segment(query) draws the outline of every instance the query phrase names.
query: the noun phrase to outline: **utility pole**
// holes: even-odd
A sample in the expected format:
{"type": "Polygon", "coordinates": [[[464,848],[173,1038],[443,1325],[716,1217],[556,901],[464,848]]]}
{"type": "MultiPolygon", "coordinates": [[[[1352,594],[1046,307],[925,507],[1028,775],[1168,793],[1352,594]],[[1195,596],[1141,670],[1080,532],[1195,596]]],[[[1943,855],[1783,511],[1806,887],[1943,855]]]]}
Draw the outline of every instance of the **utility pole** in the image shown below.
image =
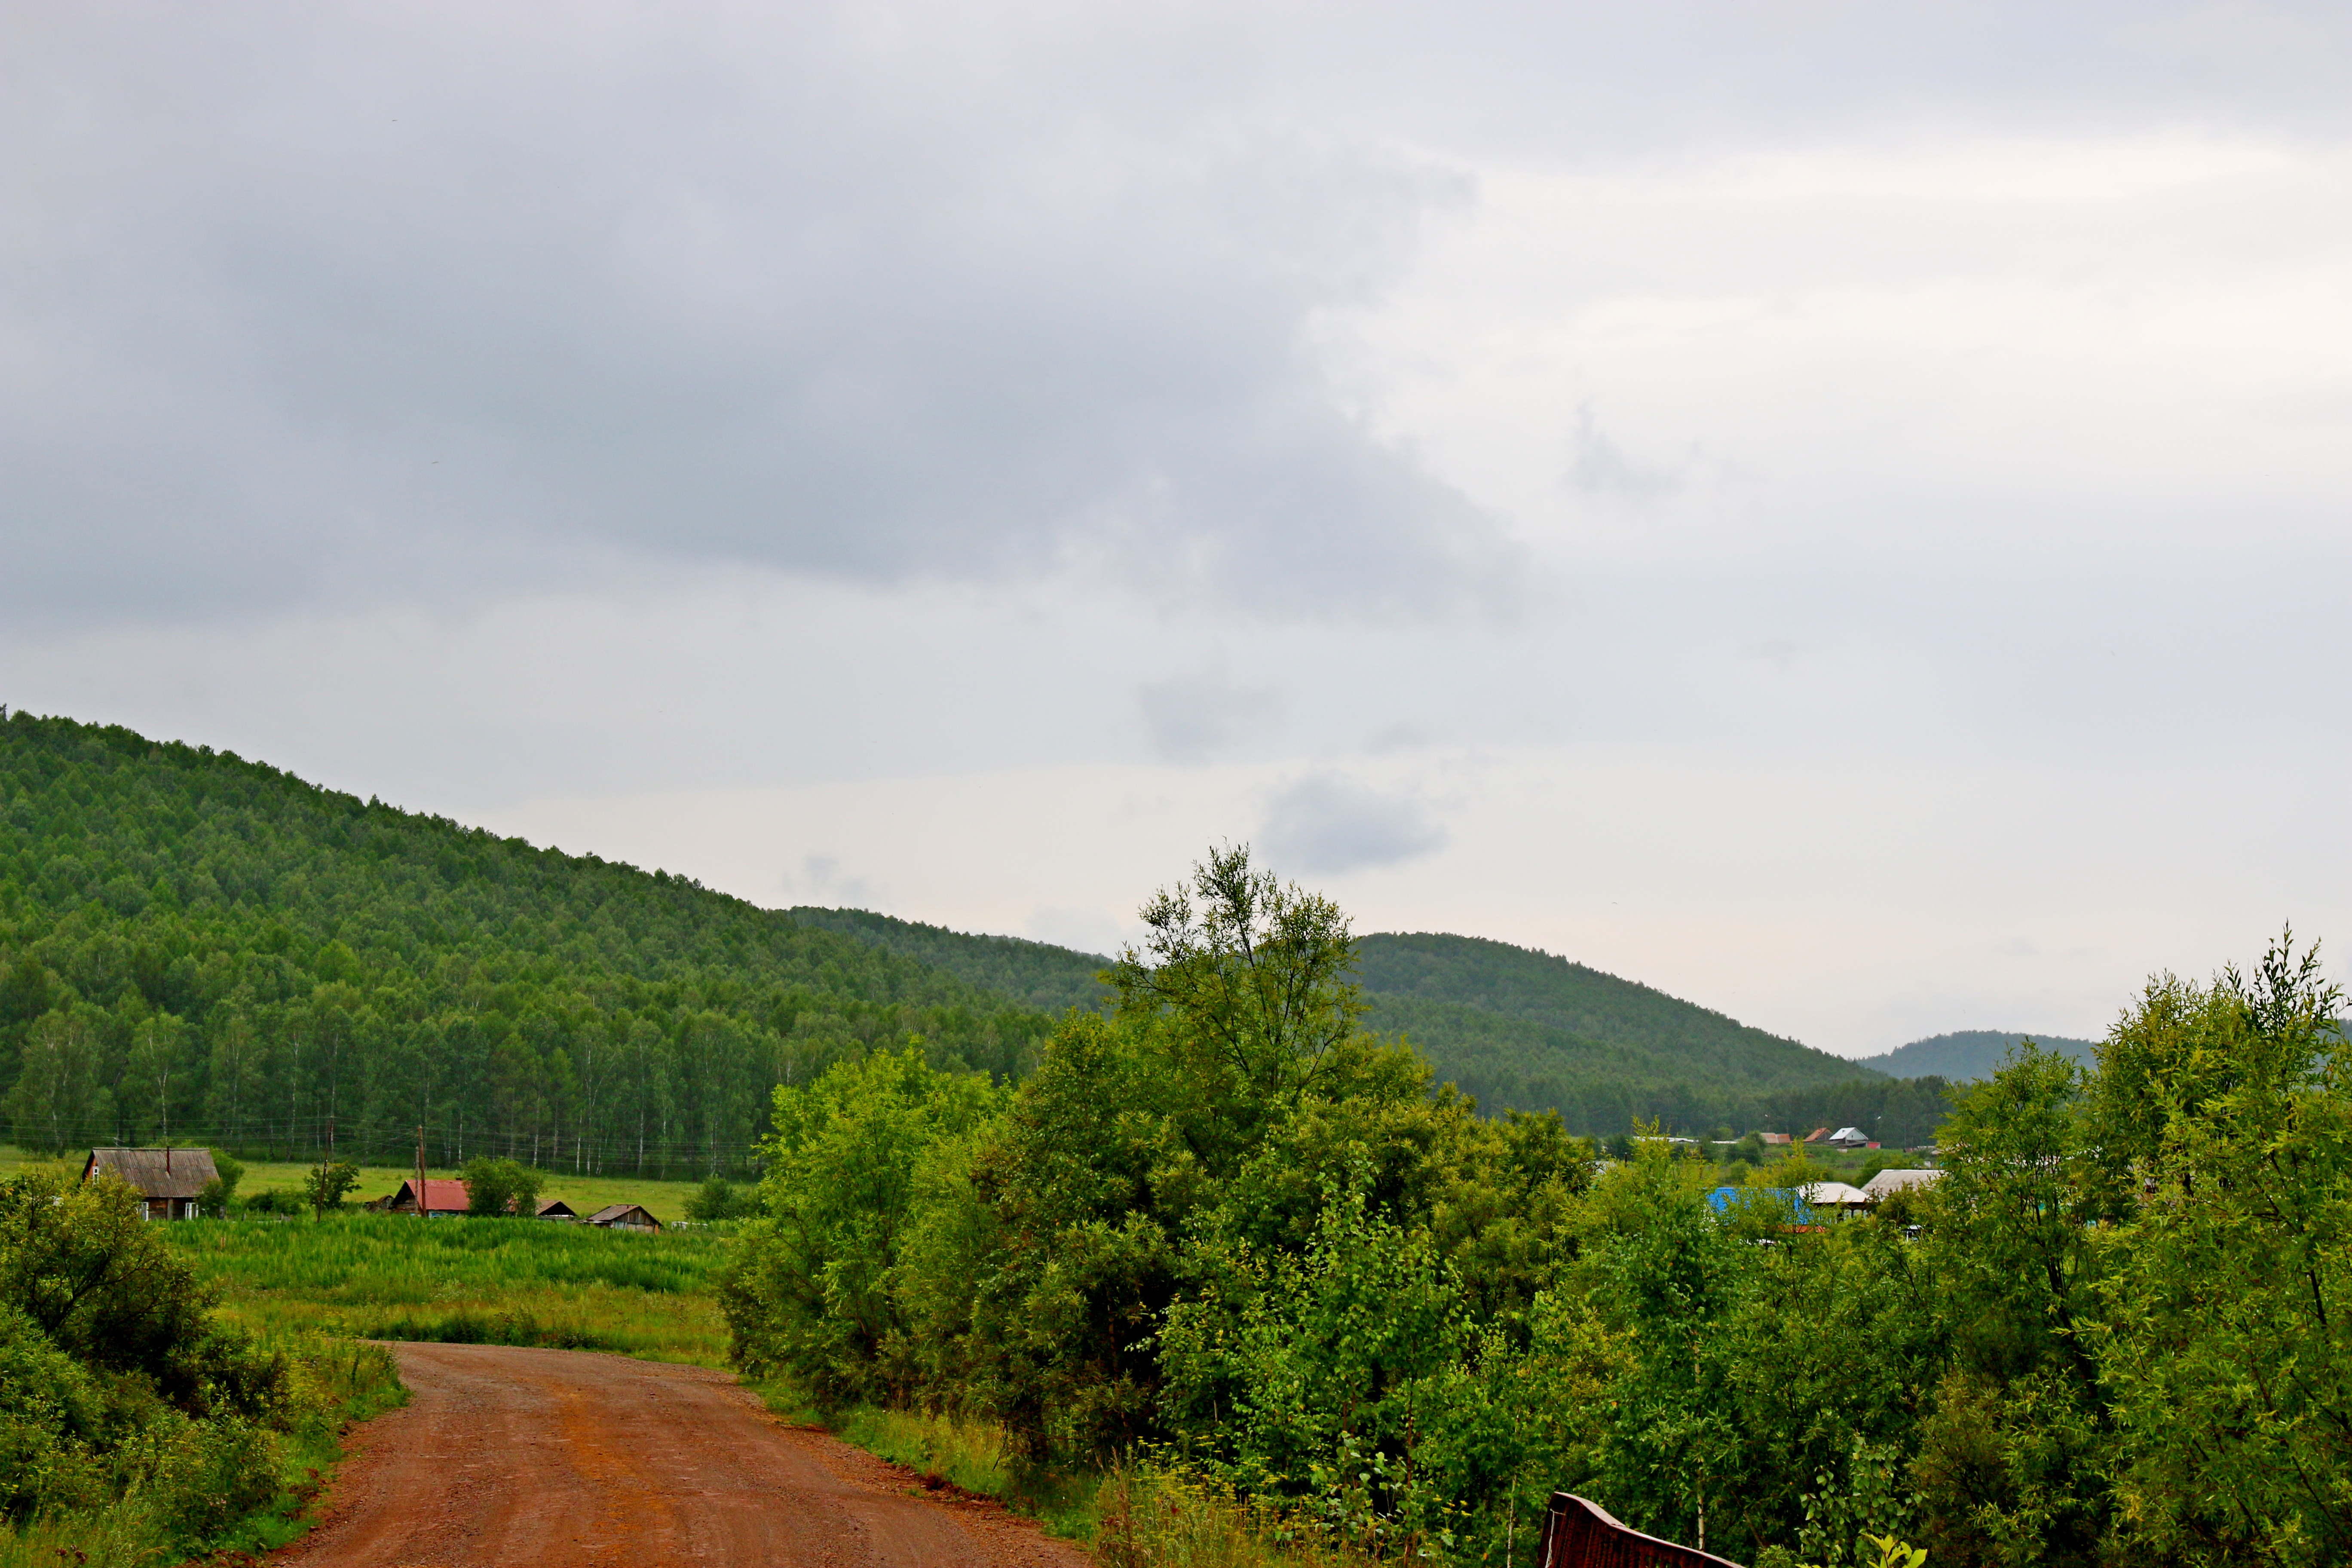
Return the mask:
{"type": "Polygon", "coordinates": [[[416,1212],[421,1221],[426,1216],[426,1205],[425,1184],[425,1128],[420,1124],[416,1130],[415,1163],[416,1179],[415,1191],[416,1212]]]}

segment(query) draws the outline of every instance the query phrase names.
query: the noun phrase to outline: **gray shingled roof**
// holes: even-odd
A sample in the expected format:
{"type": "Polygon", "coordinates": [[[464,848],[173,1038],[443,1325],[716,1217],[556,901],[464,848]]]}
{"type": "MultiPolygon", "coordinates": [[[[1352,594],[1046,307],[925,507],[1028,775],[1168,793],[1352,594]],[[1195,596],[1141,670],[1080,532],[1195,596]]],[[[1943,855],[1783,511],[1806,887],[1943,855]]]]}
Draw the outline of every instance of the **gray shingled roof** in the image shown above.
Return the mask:
{"type": "Polygon", "coordinates": [[[112,1171],[148,1198],[194,1199],[218,1176],[210,1151],[203,1148],[93,1148],[84,1168],[83,1178],[86,1182],[101,1171],[112,1171]]]}

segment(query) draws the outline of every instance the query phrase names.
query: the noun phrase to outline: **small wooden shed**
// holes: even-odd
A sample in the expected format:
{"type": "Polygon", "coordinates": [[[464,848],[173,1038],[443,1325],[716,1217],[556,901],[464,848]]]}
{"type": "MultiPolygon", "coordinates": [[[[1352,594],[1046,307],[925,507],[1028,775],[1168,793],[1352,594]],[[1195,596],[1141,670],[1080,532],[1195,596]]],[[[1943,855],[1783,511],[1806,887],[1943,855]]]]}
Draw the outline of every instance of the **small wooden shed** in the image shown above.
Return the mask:
{"type": "Polygon", "coordinates": [[[605,1207],[590,1215],[584,1223],[604,1227],[645,1231],[656,1231],[661,1228],[660,1223],[641,1205],[615,1204],[605,1207]]]}
{"type": "Polygon", "coordinates": [[[536,1217],[542,1220],[551,1220],[566,1222],[576,1222],[580,1217],[572,1207],[560,1199],[548,1199],[541,1204],[536,1212],[536,1217]]]}
{"type": "Polygon", "coordinates": [[[148,1219],[182,1219],[197,1217],[197,1199],[206,1185],[217,1180],[218,1173],[210,1150],[199,1148],[92,1148],[80,1177],[86,1183],[107,1172],[118,1175],[143,1197],[142,1215],[148,1219]]]}

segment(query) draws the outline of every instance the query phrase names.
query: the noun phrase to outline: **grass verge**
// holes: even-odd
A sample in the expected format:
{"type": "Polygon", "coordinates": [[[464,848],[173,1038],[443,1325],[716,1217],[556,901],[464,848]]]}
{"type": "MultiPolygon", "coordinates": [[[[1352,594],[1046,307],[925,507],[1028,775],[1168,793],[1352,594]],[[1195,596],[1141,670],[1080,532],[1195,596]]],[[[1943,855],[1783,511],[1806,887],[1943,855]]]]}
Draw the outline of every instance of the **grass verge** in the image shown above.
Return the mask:
{"type": "Polygon", "coordinates": [[[1035,1518],[1049,1533],[1082,1542],[1091,1540],[1097,1525],[1098,1479],[1086,1475],[1074,1475],[1027,1464],[1015,1455],[1000,1425],[965,1418],[862,1405],[845,1410],[824,1411],[791,1384],[746,1380],[743,1384],[760,1395],[771,1412],[789,1423],[822,1428],[844,1441],[914,1472],[926,1485],[947,1487],[1000,1501],[1018,1512],[1035,1518]]]}
{"type": "MultiPolygon", "coordinates": [[[[325,1488],[342,1456],[341,1437],[351,1426],[407,1402],[392,1354],[383,1346],[346,1342],[296,1329],[266,1335],[265,1345],[287,1358],[295,1419],[275,1439],[272,1458],[278,1488],[265,1506],[203,1537],[193,1555],[232,1562],[288,1544],[310,1528],[310,1507],[325,1488]]],[[[12,1531],[0,1526],[0,1568],[150,1568],[187,1560],[193,1553],[172,1501],[134,1482],[120,1499],[90,1509],[37,1516],[12,1531]]]]}
{"type": "Polygon", "coordinates": [[[846,1442],[908,1468],[926,1482],[994,1499],[1037,1520],[1048,1532],[1088,1546],[1101,1568],[1371,1568],[1386,1560],[1374,1544],[1338,1536],[1296,1511],[1256,1500],[1175,1469],[1149,1464],[1117,1466],[1103,1473],[1071,1474],[1024,1464],[1014,1456],[1002,1427],[989,1422],[866,1406],[824,1413],[788,1384],[752,1384],[773,1413],[789,1421],[824,1428],[846,1442]]]}

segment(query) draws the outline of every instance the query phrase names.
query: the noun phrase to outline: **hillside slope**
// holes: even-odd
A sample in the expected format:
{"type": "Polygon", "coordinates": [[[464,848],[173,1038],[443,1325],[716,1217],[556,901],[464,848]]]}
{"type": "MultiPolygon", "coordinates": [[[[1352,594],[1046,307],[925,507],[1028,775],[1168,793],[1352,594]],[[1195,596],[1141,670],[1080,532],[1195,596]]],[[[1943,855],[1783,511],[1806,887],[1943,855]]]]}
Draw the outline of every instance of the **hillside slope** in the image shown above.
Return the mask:
{"type": "Polygon", "coordinates": [[[1652,1072],[1756,1090],[1810,1087],[1874,1077],[1867,1068],[1658,991],[1553,955],[1486,939],[1433,933],[1377,933],[1360,940],[1360,978],[1379,1008],[1391,997],[1454,1004],[1536,1023],[1563,1037],[1619,1048],[1649,1064],[1652,1072]]]}
{"type": "MultiPolygon", "coordinates": [[[[1368,995],[1370,1027],[1408,1038],[1431,1062],[1439,1078],[1474,1095],[1486,1110],[1557,1110],[1573,1131],[1608,1137],[1652,1118],[1680,1132],[1856,1123],[1877,1131],[1889,1142],[1919,1143],[1929,1137],[1946,1109],[1940,1082],[1905,1083],[1640,984],[1547,954],[1482,939],[1431,934],[1377,933],[1359,939],[1360,975],[1368,995]]],[[[1098,1006],[1106,998],[1094,976],[1108,960],[1037,942],[962,933],[861,910],[800,909],[793,916],[929,963],[1035,1007],[1098,1006]]]]}
{"type": "Polygon", "coordinates": [[[664,1174],[743,1169],[775,1082],[803,1081],[835,1058],[919,1036],[937,1059],[1005,1074],[1022,1071],[1052,1026],[1051,1016],[907,955],[658,873],[563,854],[314,786],[232,754],[19,712],[0,724],[0,1121],[9,1141],[46,1149],[165,1137],[308,1158],[333,1133],[340,1154],[404,1164],[422,1125],[433,1164],[507,1152],[567,1169],[664,1174]]]}
{"type": "Polygon", "coordinates": [[[2093,1041],[2051,1035],[2032,1035],[1981,1030],[1951,1032],[1915,1041],[1882,1055],[1861,1059],[1857,1064],[1895,1076],[1937,1075],[1957,1081],[1989,1079],[2011,1049],[2030,1038],[2044,1048],[2088,1066],[2094,1062],[2098,1044],[2093,1041]]]}
{"type": "Polygon", "coordinates": [[[1057,1014],[1071,1006],[1093,1008],[1102,1005],[1108,994],[1096,977],[1112,963],[1109,958],[1019,938],[962,932],[859,910],[796,907],[786,912],[799,923],[834,931],[946,972],[978,988],[1007,997],[1025,1006],[1057,1014]]]}

